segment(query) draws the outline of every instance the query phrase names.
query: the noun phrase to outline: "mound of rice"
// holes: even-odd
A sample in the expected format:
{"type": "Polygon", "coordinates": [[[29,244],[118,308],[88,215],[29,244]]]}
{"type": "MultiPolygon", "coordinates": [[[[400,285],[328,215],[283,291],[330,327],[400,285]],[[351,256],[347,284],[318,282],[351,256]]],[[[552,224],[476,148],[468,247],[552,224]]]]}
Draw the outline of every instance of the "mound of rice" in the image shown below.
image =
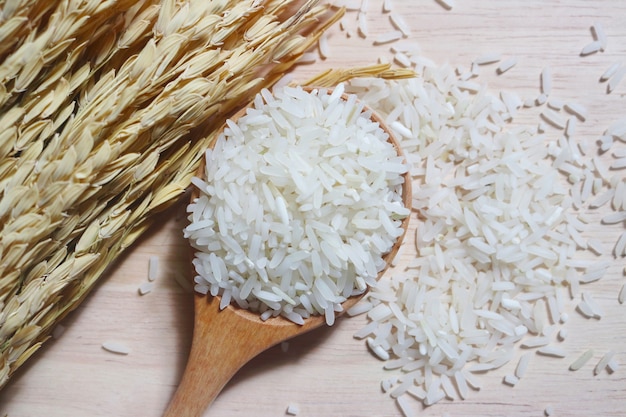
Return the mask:
{"type": "Polygon", "coordinates": [[[306,91],[299,87],[284,87],[270,93],[267,89],[255,97],[253,104],[237,122],[230,120],[213,148],[206,151],[206,169],[204,175],[193,180],[200,194],[187,208],[189,223],[183,233],[197,251],[193,261],[196,270],[195,291],[221,297],[221,309],[233,302],[243,308],[261,313],[262,320],[279,314],[299,324],[310,315],[325,315],[328,324],[333,325],[335,313],[348,297],[363,293],[367,287],[375,284],[377,275],[387,266],[383,257],[403,233],[402,221],[411,211],[403,205],[401,192],[407,167],[384,131],[353,95],[343,97],[343,84],[331,91],[321,90],[306,91]]]}

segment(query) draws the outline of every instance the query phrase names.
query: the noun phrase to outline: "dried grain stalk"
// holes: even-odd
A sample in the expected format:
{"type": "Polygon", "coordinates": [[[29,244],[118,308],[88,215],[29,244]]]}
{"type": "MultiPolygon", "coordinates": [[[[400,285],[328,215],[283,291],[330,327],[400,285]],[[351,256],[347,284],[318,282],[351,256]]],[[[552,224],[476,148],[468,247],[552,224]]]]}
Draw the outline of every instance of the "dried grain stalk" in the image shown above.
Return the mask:
{"type": "MultiPolygon", "coordinates": [[[[30,32],[21,32],[0,18],[0,37],[8,30],[22,35],[4,55],[10,64],[24,45],[36,44],[39,52],[51,59],[30,66],[0,65],[0,87],[0,121],[6,125],[5,141],[0,141],[0,387],[44,343],[56,323],[78,306],[109,265],[151,225],[155,215],[175,202],[187,188],[206,147],[210,146],[225,118],[242,106],[261,88],[270,87],[294,66],[303,53],[314,45],[321,33],[342,16],[343,11],[317,5],[316,1],[279,0],[217,1],[88,1],[66,0],[47,10],[42,1],[21,4],[2,16],[31,16],[36,23],[30,32]],[[51,31],[44,11],[68,32],[51,31]],[[84,13],[101,26],[89,29],[76,22],[85,22],[84,13]],[[58,48],[41,40],[55,36],[60,42],[58,48]]],[[[315,79],[322,85],[361,75],[402,76],[383,65],[347,71],[331,71],[315,79]]]]}
{"type": "Polygon", "coordinates": [[[3,9],[0,35],[20,31],[7,23],[14,16],[38,15],[39,23],[7,50],[0,68],[0,117],[9,132],[0,146],[0,387],[45,342],[53,325],[78,305],[110,263],[148,227],[154,215],[174,202],[188,186],[190,179],[221,120],[247,101],[250,95],[282,76],[315,41],[314,34],[342,15],[312,1],[188,1],[134,2],[67,1],[58,2],[48,13],[41,13],[43,2],[26,3],[12,12],[3,9]],[[96,22],[107,30],[87,26],[86,21],[96,22]],[[286,14],[287,7],[296,7],[294,14],[286,14]],[[24,58],[34,52],[33,60],[24,58]]]}

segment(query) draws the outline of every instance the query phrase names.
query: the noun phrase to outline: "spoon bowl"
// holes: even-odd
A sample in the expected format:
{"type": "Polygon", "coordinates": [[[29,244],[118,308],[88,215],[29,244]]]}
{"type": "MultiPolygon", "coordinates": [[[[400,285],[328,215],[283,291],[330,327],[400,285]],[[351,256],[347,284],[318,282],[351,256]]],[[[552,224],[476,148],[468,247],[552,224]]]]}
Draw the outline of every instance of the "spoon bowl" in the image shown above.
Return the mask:
{"type": "MultiPolygon", "coordinates": [[[[182,379],[164,415],[166,417],[197,417],[202,415],[226,384],[243,365],[262,352],[284,341],[312,330],[326,324],[325,315],[313,315],[305,319],[303,324],[297,324],[279,315],[263,321],[259,314],[239,307],[232,303],[220,310],[220,297],[194,293],[194,328],[190,353],[182,379]]],[[[370,110],[372,120],[377,123],[389,136],[388,140],[394,147],[398,155],[404,157],[401,147],[385,123],[376,113],[365,107],[363,111],[370,110]]],[[[396,241],[390,251],[383,256],[387,266],[397,254],[407,230],[410,216],[406,216],[402,222],[403,233],[396,241]]],[[[405,207],[410,207],[412,195],[410,173],[403,174],[402,199],[405,207]]],[[[339,316],[356,304],[367,292],[350,297],[342,303],[342,311],[335,314],[339,316]]],[[[246,106],[230,118],[234,123],[247,112],[246,106]]],[[[191,197],[192,201],[200,195],[195,188],[191,197]]],[[[203,164],[197,173],[200,177],[205,174],[203,164]]],[[[305,91],[312,92],[314,87],[302,87],[305,91]]],[[[377,280],[383,275],[387,267],[378,274],[377,280]]],[[[344,93],[343,100],[348,97],[344,93]]]]}

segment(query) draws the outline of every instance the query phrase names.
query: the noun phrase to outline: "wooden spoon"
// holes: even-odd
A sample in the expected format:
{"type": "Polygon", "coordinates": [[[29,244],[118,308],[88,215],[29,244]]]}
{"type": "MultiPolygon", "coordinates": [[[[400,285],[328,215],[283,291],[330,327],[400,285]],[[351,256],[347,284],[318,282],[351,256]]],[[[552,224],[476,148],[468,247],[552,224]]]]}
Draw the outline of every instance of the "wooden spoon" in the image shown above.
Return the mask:
{"type": "MultiPolygon", "coordinates": [[[[281,342],[319,327],[327,323],[324,315],[312,316],[304,320],[304,324],[298,325],[283,317],[273,317],[263,322],[258,313],[240,308],[232,304],[220,311],[220,297],[207,296],[196,293],[194,297],[194,330],[189,358],[180,384],[164,415],[166,417],[197,417],[202,415],[226,384],[242,366],[260,353],[281,342]]],[[[389,253],[384,256],[387,266],[396,255],[408,228],[409,215],[402,222],[403,234],[399,237],[389,253]]],[[[372,111],[371,118],[381,126],[389,135],[389,139],[400,156],[404,156],[400,146],[382,119],[372,111]]],[[[408,171],[404,176],[402,194],[405,207],[411,207],[411,179],[408,171]]],[[[347,299],[342,305],[344,313],[364,296],[364,294],[347,299]]],[[[245,113],[247,108],[243,108],[230,119],[235,121],[245,113]]],[[[192,195],[192,200],[198,196],[197,189],[192,195]]],[[[378,274],[378,279],[385,273],[386,268],[378,274]]],[[[203,166],[198,173],[203,174],[203,166]]],[[[310,92],[312,87],[304,88],[310,92]]]]}

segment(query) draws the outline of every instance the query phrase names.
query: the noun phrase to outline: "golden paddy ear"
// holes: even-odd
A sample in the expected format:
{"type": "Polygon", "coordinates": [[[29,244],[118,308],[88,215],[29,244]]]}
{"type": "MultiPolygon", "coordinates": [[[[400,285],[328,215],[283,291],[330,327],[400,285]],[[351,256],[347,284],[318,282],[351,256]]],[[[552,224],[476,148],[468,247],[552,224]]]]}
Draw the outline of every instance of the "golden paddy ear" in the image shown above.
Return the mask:
{"type": "Polygon", "coordinates": [[[0,25],[2,72],[0,163],[0,222],[2,226],[0,252],[2,271],[0,326],[0,387],[41,346],[57,323],[70,311],[76,308],[118,255],[146,231],[157,213],[172,205],[183,194],[197,168],[203,151],[211,142],[216,128],[213,121],[231,114],[248,100],[251,93],[270,87],[294,67],[298,59],[344,11],[305,1],[269,1],[260,4],[251,1],[193,2],[89,2],[74,10],[65,3],[41,1],[4,3],[0,25]]]}

